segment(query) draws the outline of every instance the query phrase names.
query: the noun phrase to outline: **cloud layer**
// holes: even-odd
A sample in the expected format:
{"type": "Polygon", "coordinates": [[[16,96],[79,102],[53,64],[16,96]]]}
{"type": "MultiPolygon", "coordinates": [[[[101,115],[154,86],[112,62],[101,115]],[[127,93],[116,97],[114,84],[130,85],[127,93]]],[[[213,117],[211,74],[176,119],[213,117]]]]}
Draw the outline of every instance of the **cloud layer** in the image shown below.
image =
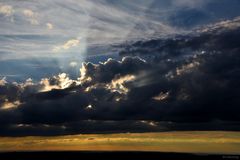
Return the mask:
{"type": "Polygon", "coordinates": [[[80,69],[81,74],[78,79],[73,80],[65,73],[48,78],[44,78],[36,84],[30,79],[23,83],[9,83],[4,79],[0,80],[0,135],[45,135],[87,133],[119,132],[179,130],[200,130],[204,129],[215,130],[238,130],[240,106],[239,91],[240,60],[239,53],[239,19],[227,22],[223,22],[200,30],[196,32],[197,36],[191,34],[180,38],[140,41],[127,46],[128,56],[124,57],[119,61],[112,59],[96,64],[90,63],[83,63],[80,69]],[[132,56],[138,53],[138,57],[132,56]]]}

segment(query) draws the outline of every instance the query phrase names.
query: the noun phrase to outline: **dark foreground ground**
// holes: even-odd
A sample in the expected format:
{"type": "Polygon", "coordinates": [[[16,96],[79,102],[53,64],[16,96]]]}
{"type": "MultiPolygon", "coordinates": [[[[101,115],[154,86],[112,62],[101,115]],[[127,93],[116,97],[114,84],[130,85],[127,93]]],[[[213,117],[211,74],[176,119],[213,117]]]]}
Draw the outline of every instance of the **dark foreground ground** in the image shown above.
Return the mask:
{"type": "Polygon", "coordinates": [[[115,152],[105,152],[83,151],[63,151],[65,152],[57,151],[52,151],[48,152],[4,152],[0,153],[0,159],[3,160],[56,160],[91,160],[95,159],[100,160],[114,160],[118,159],[123,160],[129,159],[134,160],[144,159],[149,160],[168,160],[177,159],[192,160],[219,159],[219,160],[224,159],[239,159],[240,157],[240,156],[236,155],[218,155],[196,154],[175,153],[153,152],[123,152],[119,151],[115,152]]]}

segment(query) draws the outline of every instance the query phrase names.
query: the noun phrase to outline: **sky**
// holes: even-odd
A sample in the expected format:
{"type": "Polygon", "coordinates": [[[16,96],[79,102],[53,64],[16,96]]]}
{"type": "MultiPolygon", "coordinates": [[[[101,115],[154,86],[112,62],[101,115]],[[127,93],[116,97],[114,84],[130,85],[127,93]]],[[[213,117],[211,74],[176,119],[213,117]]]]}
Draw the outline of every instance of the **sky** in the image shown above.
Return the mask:
{"type": "Polygon", "coordinates": [[[32,78],[37,81],[42,77],[34,73],[44,70],[44,76],[51,76],[59,72],[70,72],[71,76],[76,77],[79,73],[78,69],[83,61],[90,61],[95,63],[106,60],[110,57],[115,59],[117,51],[111,47],[112,44],[139,39],[147,39],[151,37],[163,37],[188,32],[196,27],[226,19],[233,18],[239,15],[239,0],[232,0],[230,4],[228,0],[197,0],[193,2],[189,0],[147,0],[133,1],[91,0],[71,0],[67,1],[63,0],[55,0],[51,1],[45,0],[41,1],[33,0],[0,0],[0,18],[1,22],[0,33],[0,41],[1,45],[0,50],[0,77],[6,77],[11,81],[23,81],[28,78],[32,78]],[[92,55],[99,55],[93,58],[92,55]],[[11,67],[7,66],[11,63],[11,67]],[[21,73],[17,72],[21,69],[21,73]]]}
{"type": "Polygon", "coordinates": [[[71,0],[67,1],[61,0],[56,0],[50,1],[46,0],[40,1],[34,0],[30,1],[26,0],[0,0],[0,17],[1,21],[0,34],[0,41],[1,45],[0,52],[1,56],[0,73],[0,77],[6,77],[11,81],[23,81],[28,78],[38,80],[42,77],[34,73],[44,69],[45,76],[51,76],[59,72],[71,72],[71,76],[76,77],[79,73],[78,69],[83,61],[88,61],[95,62],[107,60],[109,57],[116,58],[117,51],[113,49],[109,45],[137,39],[146,39],[150,37],[161,37],[173,35],[179,33],[187,32],[195,27],[235,17],[239,15],[239,0],[232,0],[230,4],[227,0],[198,0],[193,2],[189,0],[159,0],[123,1],[101,0],[97,1],[77,0],[71,0]],[[96,54],[98,59],[89,57],[96,54]],[[7,67],[10,63],[12,67],[7,67]],[[17,72],[21,69],[21,73],[17,72]]]}
{"type": "Polygon", "coordinates": [[[240,0],[134,0],[130,1],[126,0],[117,1],[111,0],[14,0],[0,0],[0,135],[11,136],[34,135],[60,135],[84,133],[133,132],[183,130],[239,130],[239,89],[240,61],[239,56],[240,0]]]}

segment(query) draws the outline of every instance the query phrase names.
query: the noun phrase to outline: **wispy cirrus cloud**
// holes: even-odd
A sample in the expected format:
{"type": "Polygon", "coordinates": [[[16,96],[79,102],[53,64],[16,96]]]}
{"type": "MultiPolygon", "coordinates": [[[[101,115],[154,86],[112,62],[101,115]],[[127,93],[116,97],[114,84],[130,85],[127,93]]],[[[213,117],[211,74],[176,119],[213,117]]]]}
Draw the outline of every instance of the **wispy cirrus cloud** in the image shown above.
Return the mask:
{"type": "MultiPolygon", "coordinates": [[[[209,0],[205,1],[201,0],[194,1],[184,0],[174,0],[168,1],[164,0],[138,1],[120,1],[116,2],[104,0],[94,1],[92,0],[88,1],[84,0],[80,3],[75,0],[64,1],[62,0],[54,0],[50,2],[46,0],[40,2],[36,1],[32,2],[28,1],[21,2],[16,0],[7,1],[1,2],[1,14],[5,16],[1,17],[1,21],[0,34],[8,34],[17,36],[10,40],[5,38],[2,43],[6,42],[7,46],[1,47],[0,51],[5,52],[0,59],[34,58],[36,55],[48,57],[52,55],[53,47],[66,43],[66,39],[71,39],[77,35],[84,39],[86,47],[96,44],[107,44],[112,43],[145,37],[145,38],[170,35],[182,32],[185,25],[195,26],[201,24],[208,23],[216,19],[224,18],[224,16],[228,17],[228,14],[221,14],[213,6],[223,6],[228,10],[228,8],[234,6],[237,8],[239,1],[233,0],[235,2],[229,3],[225,0],[221,3],[215,0],[209,0]],[[32,36],[31,46],[29,46],[29,39],[21,39],[21,42],[16,40],[18,34],[25,35],[44,35],[49,39],[43,39],[32,36]],[[10,22],[6,16],[12,19],[10,22]],[[214,13],[210,14],[211,9],[214,13]]],[[[230,17],[237,14],[239,9],[235,9],[230,17]]],[[[59,46],[59,50],[70,51],[64,49],[59,46]]]]}

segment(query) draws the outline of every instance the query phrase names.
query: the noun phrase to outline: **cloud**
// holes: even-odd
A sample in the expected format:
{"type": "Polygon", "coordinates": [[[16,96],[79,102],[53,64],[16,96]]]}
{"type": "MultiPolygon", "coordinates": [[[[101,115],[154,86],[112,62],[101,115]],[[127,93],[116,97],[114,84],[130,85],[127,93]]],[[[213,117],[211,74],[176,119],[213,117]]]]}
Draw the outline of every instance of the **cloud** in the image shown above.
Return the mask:
{"type": "Polygon", "coordinates": [[[149,67],[149,64],[144,61],[143,59],[136,57],[125,57],[120,61],[119,61],[109,58],[106,62],[97,64],[89,63],[83,63],[81,69],[80,68],[81,76],[81,80],[87,79],[91,79],[91,82],[94,83],[98,82],[101,83],[106,83],[111,82],[112,79],[116,77],[114,76],[124,76],[128,74],[134,73],[149,67]]]}
{"type": "Polygon", "coordinates": [[[53,24],[49,23],[46,23],[47,28],[50,30],[52,30],[54,28],[53,24]]]}
{"type": "Polygon", "coordinates": [[[53,76],[52,78],[44,78],[39,82],[42,87],[43,88],[39,91],[43,92],[50,91],[54,89],[64,89],[70,87],[72,85],[79,84],[80,82],[72,80],[73,79],[70,79],[66,73],[62,73],[57,76],[53,76]]]}
{"type": "MultiPolygon", "coordinates": [[[[170,38],[163,42],[162,39],[155,39],[147,41],[141,40],[122,48],[120,55],[123,56],[139,56],[144,58],[151,59],[151,55],[154,60],[159,61],[163,59],[166,60],[173,61],[183,57],[186,58],[194,54],[203,54],[208,51],[211,52],[220,52],[238,48],[239,43],[237,42],[239,38],[237,36],[239,31],[240,21],[239,17],[235,18],[236,19],[226,21],[222,21],[218,23],[199,28],[192,32],[192,36],[188,35],[185,38],[180,36],[175,38],[170,38]],[[230,41],[226,42],[225,39],[230,39],[230,41]],[[153,53],[150,55],[146,53],[153,53]]],[[[198,62],[195,62],[195,64],[190,64],[190,68],[191,65],[196,66],[198,62]]]]}
{"type": "Polygon", "coordinates": [[[27,17],[33,18],[34,16],[34,12],[33,11],[29,9],[25,9],[23,12],[23,14],[27,17]]]}
{"type": "Polygon", "coordinates": [[[29,79],[22,83],[10,83],[3,79],[0,86],[0,105],[2,109],[0,111],[0,135],[47,135],[64,134],[117,132],[183,130],[195,130],[208,129],[215,130],[219,129],[232,130],[239,130],[239,125],[240,119],[238,113],[240,112],[239,85],[240,66],[239,49],[239,28],[231,29],[221,29],[208,32],[201,32],[196,36],[192,35],[186,35],[180,38],[176,37],[172,38],[148,40],[129,44],[128,49],[130,55],[119,60],[109,59],[104,62],[96,63],[84,62],[80,69],[81,75],[76,79],[72,79],[65,73],[43,79],[38,82],[29,79]],[[131,55],[136,53],[132,48],[139,51],[137,57],[131,55]],[[142,50],[146,52],[139,52],[142,50]]]}
{"type": "Polygon", "coordinates": [[[10,109],[16,108],[17,107],[21,104],[20,101],[16,100],[18,101],[10,102],[8,102],[7,98],[0,108],[1,109],[5,110],[10,109]]]}
{"type": "Polygon", "coordinates": [[[37,19],[37,14],[31,10],[29,9],[24,9],[23,12],[24,16],[26,16],[27,17],[29,22],[33,25],[38,25],[39,23],[39,21],[37,19]]]}
{"type": "Polygon", "coordinates": [[[14,11],[13,7],[9,5],[5,5],[0,3],[0,14],[4,15],[5,16],[11,16],[14,12],[14,11]]]}
{"type": "MultiPolygon", "coordinates": [[[[15,126],[14,130],[26,135],[38,133],[43,135],[54,134],[85,133],[90,133],[126,131],[157,131],[168,130],[184,123],[193,122],[198,126],[198,122],[210,122],[216,119],[230,121],[239,121],[238,114],[238,106],[240,102],[237,97],[238,89],[238,71],[236,70],[239,66],[235,66],[239,60],[236,57],[237,52],[210,55],[210,54],[197,55],[190,63],[199,62],[198,67],[194,68],[183,74],[176,74],[173,78],[169,79],[165,76],[169,70],[176,71],[177,67],[172,67],[172,63],[177,63],[176,66],[185,66],[185,60],[178,62],[165,62],[166,71],[161,67],[159,63],[149,65],[147,61],[143,61],[138,58],[125,58],[121,61],[109,60],[104,63],[99,64],[83,63],[84,72],[78,80],[72,80],[65,74],[61,74],[52,78],[44,79],[36,85],[30,79],[20,86],[16,84],[12,86],[14,88],[18,86],[17,90],[21,90],[20,95],[9,98],[8,106],[11,106],[0,111],[1,116],[0,121],[2,129],[0,133],[2,134],[10,132],[13,128],[4,128],[4,126],[15,126]],[[160,123],[163,121],[171,121],[173,126],[165,123],[160,123]],[[26,87],[35,88],[39,89],[34,92],[26,87]],[[84,81],[86,77],[91,77],[92,81],[84,81]],[[51,130],[43,125],[49,125],[55,130],[51,130]],[[137,85],[143,81],[145,85],[137,85]],[[125,127],[127,123],[132,127],[125,127]],[[38,129],[34,126],[43,126],[38,129]],[[225,79],[227,75],[232,78],[225,79]],[[18,102],[18,107],[13,106],[18,102]],[[119,124],[117,128],[112,126],[119,124]]],[[[4,90],[5,97],[10,96],[17,91],[10,91],[11,86],[7,86],[8,92],[4,90]]],[[[188,130],[195,127],[187,126],[188,130]]]]}
{"type": "Polygon", "coordinates": [[[61,47],[64,49],[69,49],[69,48],[77,46],[80,42],[80,40],[76,39],[71,39],[73,40],[69,40],[61,47]]]}
{"type": "Polygon", "coordinates": [[[184,65],[179,68],[176,69],[176,73],[178,76],[185,73],[190,72],[192,72],[190,71],[201,64],[198,62],[191,62],[191,63],[184,65]]]}
{"type": "Polygon", "coordinates": [[[75,67],[79,64],[77,62],[73,61],[69,63],[69,66],[74,67],[75,67]]]}
{"type": "Polygon", "coordinates": [[[0,86],[3,86],[7,83],[6,78],[7,77],[3,77],[0,81],[0,86]]]}
{"type": "Polygon", "coordinates": [[[64,45],[54,47],[53,50],[54,52],[58,52],[62,50],[66,50],[70,49],[79,45],[80,41],[79,39],[71,39],[67,41],[63,44],[64,45]]]}
{"type": "Polygon", "coordinates": [[[112,80],[111,83],[107,84],[107,89],[111,90],[113,92],[119,92],[121,94],[127,94],[129,90],[129,89],[124,86],[124,84],[132,81],[135,79],[135,76],[131,75],[127,75],[122,77],[117,77],[112,80]]]}
{"type": "MultiPolygon", "coordinates": [[[[65,73],[48,79],[43,80],[37,84],[41,86],[37,92],[29,92],[23,96],[27,92],[26,86],[36,88],[29,80],[20,94],[17,99],[9,100],[9,104],[13,104],[17,101],[21,102],[17,108],[11,107],[11,115],[9,110],[1,110],[0,113],[4,118],[8,115],[4,121],[12,125],[21,124],[25,124],[33,126],[46,124],[53,126],[64,126],[73,130],[65,132],[68,133],[110,131],[111,128],[100,129],[99,123],[104,124],[112,120],[114,125],[122,122],[120,121],[132,121],[136,126],[131,129],[136,130],[137,124],[143,121],[143,125],[147,125],[150,127],[155,127],[158,131],[163,129],[168,130],[170,127],[164,123],[163,128],[158,123],[164,121],[169,121],[178,126],[178,124],[192,122],[199,123],[207,122],[211,123],[216,119],[224,121],[240,121],[237,114],[239,102],[237,95],[239,87],[238,84],[238,58],[236,58],[237,52],[229,52],[220,54],[204,54],[195,56],[195,58],[187,60],[190,65],[196,61],[200,62],[197,67],[192,68],[187,72],[180,74],[175,73],[174,77],[169,79],[165,76],[169,70],[176,71],[177,67],[172,67],[172,63],[176,63],[176,66],[186,66],[186,60],[182,60],[178,62],[163,62],[168,69],[165,72],[159,63],[149,65],[147,61],[143,61],[138,58],[125,58],[121,61],[109,60],[104,63],[98,64],[83,64],[84,72],[78,80],[71,80],[65,73]],[[8,120],[11,117],[16,117],[14,123],[8,120]],[[96,122],[92,127],[96,127],[94,129],[86,124],[96,122]],[[91,77],[92,81],[83,81],[87,77],[91,77]],[[73,122],[82,125],[78,126],[72,125],[73,122]],[[143,81],[145,85],[137,85],[143,81]],[[82,126],[86,126],[85,130],[81,130],[82,126]],[[46,89],[43,93],[41,89],[46,89]],[[225,79],[226,75],[230,78],[225,79]],[[41,83],[46,81],[48,83],[41,83]]],[[[155,130],[144,126],[145,130],[155,130]]],[[[64,130],[60,128],[56,130],[64,130]]]]}
{"type": "Polygon", "coordinates": [[[159,95],[158,93],[158,95],[153,97],[152,99],[159,101],[161,101],[167,99],[169,95],[169,92],[164,93],[162,92],[161,91],[159,95]]]}
{"type": "Polygon", "coordinates": [[[221,21],[217,23],[211,24],[204,27],[198,29],[197,32],[203,33],[207,33],[216,31],[221,32],[225,30],[235,30],[239,28],[240,26],[240,17],[238,17],[240,16],[236,17],[232,20],[227,20],[221,21]]]}

